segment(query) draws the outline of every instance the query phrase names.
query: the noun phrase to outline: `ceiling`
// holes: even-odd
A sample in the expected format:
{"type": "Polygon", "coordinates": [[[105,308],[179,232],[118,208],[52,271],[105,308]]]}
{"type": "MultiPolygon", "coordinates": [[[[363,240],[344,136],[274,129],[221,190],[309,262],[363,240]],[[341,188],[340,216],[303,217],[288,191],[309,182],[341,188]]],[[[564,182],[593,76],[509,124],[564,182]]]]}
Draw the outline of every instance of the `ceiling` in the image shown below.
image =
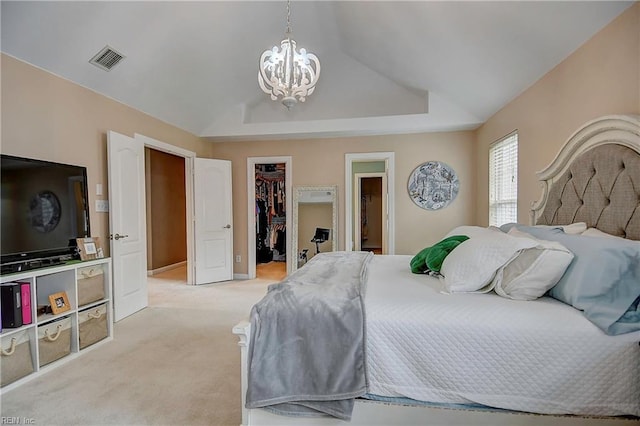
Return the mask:
{"type": "Polygon", "coordinates": [[[496,2],[420,1],[292,1],[291,8],[293,39],[321,60],[321,76],[314,93],[290,111],[261,91],[257,83],[258,60],[262,52],[281,42],[286,26],[286,1],[139,1],[41,2],[1,1],[1,51],[195,134],[214,141],[339,136],[460,130],[476,128],[560,62],[633,3],[612,1],[500,1],[496,2]],[[107,44],[126,57],[108,73],[87,62],[107,44]]]}

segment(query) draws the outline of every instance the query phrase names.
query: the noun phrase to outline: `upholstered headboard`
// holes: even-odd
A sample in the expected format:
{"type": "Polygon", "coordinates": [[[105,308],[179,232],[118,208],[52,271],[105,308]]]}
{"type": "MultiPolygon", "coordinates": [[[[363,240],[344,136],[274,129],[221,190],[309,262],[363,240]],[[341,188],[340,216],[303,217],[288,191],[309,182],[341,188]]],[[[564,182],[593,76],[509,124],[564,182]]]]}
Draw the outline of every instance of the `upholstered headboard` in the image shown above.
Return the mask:
{"type": "Polygon", "coordinates": [[[586,222],[588,227],[595,227],[606,233],[640,241],[640,116],[607,116],[588,122],[570,137],[551,164],[537,174],[543,188],[542,198],[533,204],[531,212],[531,220],[533,224],[563,225],[576,222],[586,222]]]}

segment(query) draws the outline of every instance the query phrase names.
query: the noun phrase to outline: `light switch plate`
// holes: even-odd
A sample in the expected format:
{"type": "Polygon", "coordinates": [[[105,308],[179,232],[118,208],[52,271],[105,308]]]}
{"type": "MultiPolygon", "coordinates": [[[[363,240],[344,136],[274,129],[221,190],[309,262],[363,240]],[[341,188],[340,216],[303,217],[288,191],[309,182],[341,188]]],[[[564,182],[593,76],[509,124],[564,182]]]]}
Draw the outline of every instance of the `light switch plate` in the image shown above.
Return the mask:
{"type": "Polygon", "coordinates": [[[107,200],[96,200],[95,203],[96,212],[108,212],[109,210],[109,201],[107,200]]]}

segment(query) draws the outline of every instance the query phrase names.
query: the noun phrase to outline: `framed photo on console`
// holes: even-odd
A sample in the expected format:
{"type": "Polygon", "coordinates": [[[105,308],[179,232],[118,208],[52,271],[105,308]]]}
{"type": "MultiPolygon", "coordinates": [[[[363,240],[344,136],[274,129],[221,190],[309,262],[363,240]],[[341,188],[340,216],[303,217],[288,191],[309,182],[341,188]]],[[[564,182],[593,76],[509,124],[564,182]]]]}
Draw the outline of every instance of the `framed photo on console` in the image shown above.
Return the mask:
{"type": "Polygon", "coordinates": [[[103,250],[101,246],[99,237],[88,237],[86,238],[78,238],[76,239],[79,252],[81,260],[88,260],[102,258],[104,257],[103,250]]]}
{"type": "Polygon", "coordinates": [[[71,309],[68,297],[66,292],[58,292],[48,296],[51,307],[51,312],[55,315],[65,312],[71,309]]]}

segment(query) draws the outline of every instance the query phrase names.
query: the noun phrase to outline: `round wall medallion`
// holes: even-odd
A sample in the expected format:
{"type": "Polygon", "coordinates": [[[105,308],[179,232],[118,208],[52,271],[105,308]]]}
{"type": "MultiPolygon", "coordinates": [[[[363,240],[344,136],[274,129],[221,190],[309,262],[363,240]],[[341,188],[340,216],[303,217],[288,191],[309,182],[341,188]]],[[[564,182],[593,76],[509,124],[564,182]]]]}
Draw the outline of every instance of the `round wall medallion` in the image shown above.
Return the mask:
{"type": "Polygon", "coordinates": [[[408,184],[408,189],[409,195],[412,199],[419,207],[430,210],[437,210],[445,207],[451,203],[458,194],[459,186],[459,180],[454,170],[446,164],[438,161],[430,161],[420,165],[411,173],[408,184]]]}
{"type": "Polygon", "coordinates": [[[29,220],[32,227],[38,231],[44,233],[52,231],[58,224],[60,220],[61,210],[60,203],[56,195],[50,191],[42,191],[31,198],[29,205],[29,220]]]}

